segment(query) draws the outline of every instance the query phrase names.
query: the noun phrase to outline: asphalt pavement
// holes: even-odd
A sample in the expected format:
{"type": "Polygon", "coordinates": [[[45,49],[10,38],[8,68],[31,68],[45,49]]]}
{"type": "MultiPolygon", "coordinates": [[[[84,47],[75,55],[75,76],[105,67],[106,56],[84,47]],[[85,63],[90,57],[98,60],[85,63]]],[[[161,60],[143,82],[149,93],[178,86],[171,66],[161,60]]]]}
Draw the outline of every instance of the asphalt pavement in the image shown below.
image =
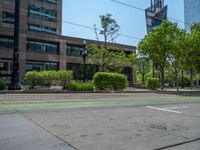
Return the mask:
{"type": "Polygon", "coordinates": [[[31,100],[31,102],[23,102],[19,100],[14,100],[7,103],[0,103],[0,150],[30,150],[34,149],[41,150],[116,150],[200,150],[200,97],[152,94],[127,95],[127,97],[123,98],[126,95],[115,95],[109,98],[95,96],[95,99],[89,98],[84,94],[82,101],[80,95],[71,95],[74,99],[63,99],[62,102],[58,101],[51,101],[47,100],[44,102],[31,100]]]}

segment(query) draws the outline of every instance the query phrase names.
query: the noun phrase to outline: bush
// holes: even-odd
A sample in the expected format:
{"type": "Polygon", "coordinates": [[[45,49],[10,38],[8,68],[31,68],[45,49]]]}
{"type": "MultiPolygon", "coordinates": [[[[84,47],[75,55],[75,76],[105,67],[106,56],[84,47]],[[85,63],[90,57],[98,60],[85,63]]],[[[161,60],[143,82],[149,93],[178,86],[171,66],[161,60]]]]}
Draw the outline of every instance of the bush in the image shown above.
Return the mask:
{"type": "Polygon", "coordinates": [[[25,74],[24,80],[28,82],[30,85],[30,89],[34,89],[34,86],[38,85],[47,86],[48,88],[54,84],[58,84],[64,87],[68,84],[69,84],[73,77],[73,72],[71,71],[65,70],[61,70],[63,71],[43,71],[39,72],[35,71],[30,71],[25,74]]]}
{"type": "Polygon", "coordinates": [[[152,90],[157,90],[160,86],[159,79],[157,78],[149,78],[147,82],[147,87],[152,90]]]}
{"type": "Polygon", "coordinates": [[[93,83],[91,82],[83,83],[72,81],[74,82],[69,83],[69,85],[66,85],[64,89],[72,91],[93,91],[94,87],[93,83]]]}
{"type": "Polygon", "coordinates": [[[94,84],[96,89],[101,90],[121,90],[126,88],[128,84],[127,77],[124,75],[116,73],[109,73],[103,72],[99,72],[95,74],[93,78],[94,84]]]}
{"type": "Polygon", "coordinates": [[[39,72],[35,71],[30,71],[26,73],[25,76],[24,80],[28,82],[29,84],[30,82],[30,89],[34,89],[34,88],[38,83],[39,85],[39,77],[40,79],[39,74],[40,76],[39,72]]]}
{"type": "Polygon", "coordinates": [[[1,80],[0,81],[0,90],[5,90],[5,82],[1,80]]]}
{"type": "Polygon", "coordinates": [[[58,80],[58,76],[57,71],[43,71],[41,72],[40,73],[40,78],[41,84],[45,86],[49,89],[49,87],[53,85],[53,83],[54,83],[58,80]]]}
{"type": "Polygon", "coordinates": [[[63,70],[61,71],[57,71],[58,76],[58,80],[60,83],[60,84],[63,88],[63,90],[65,86],[66,88],[67,84],[68,86],[73,77],[73,71],[63,70]]]}

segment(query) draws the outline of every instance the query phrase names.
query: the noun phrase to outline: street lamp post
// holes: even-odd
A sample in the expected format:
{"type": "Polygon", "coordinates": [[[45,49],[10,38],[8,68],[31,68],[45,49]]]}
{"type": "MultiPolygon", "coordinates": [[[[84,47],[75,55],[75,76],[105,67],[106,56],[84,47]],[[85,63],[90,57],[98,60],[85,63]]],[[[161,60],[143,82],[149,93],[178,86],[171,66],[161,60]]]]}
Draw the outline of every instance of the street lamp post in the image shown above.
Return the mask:
{"type": "Polygon", "coordinates": [[[83,43],[85,46],[83,52],[82,50],[83,62],[83,81],[86,82],[86,58],[88,53],[86,49],[86,44],[87,44],[85,40],[84,39],[83,43]]]}
{"type": "Polygon", "coordinates": [[[21,84],[20,86],[19,71],[19,41],[20,19],[20,0],[15,0],[15,15],[14,32],[14,39],[13,56],[13,67],[11,79],[11,83],[8,88],[8,90],[21,90],[22,88],[21,84]]]}

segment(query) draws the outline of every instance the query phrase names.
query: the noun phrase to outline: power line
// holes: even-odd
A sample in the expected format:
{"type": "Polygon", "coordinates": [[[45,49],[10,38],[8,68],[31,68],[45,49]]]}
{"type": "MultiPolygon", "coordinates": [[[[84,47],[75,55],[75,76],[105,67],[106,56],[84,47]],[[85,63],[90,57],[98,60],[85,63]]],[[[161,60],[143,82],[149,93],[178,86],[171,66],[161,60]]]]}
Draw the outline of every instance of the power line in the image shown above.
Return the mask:
{"type": "MultiPolygon", "coordinates": [[[[86,29],[95,30],[94,27],[92,27],[80,24],[67,21],[64,20],[63,23],[65,23],[76,26],[81,27],[86,29]]],[[[122,36],[128,38],[139,40],[141,40],[141,38],[134,36],[124,34],[120,33],[117,35],[122,36]]],[[[97,31],[102,31],[100,29],[96,28],[97,31]]]]}
{"type": "MultiPolygon", "coordinates": [[[[145,12],[145,9],[137,7],[133,5],[128,4],[120,1],[114,0],[110,0],[112,1],[119,4],[132,8],[137,9],[137,10],[145,12]]],[[[168,19],[181,23],[186,24],[190,24],[183,21],[176,19],[177,18],[168,17],[168,19]]],[[[154,17],[154,18],[159,20],[163,20],[163,19],[158,17],[154,17]]]]}

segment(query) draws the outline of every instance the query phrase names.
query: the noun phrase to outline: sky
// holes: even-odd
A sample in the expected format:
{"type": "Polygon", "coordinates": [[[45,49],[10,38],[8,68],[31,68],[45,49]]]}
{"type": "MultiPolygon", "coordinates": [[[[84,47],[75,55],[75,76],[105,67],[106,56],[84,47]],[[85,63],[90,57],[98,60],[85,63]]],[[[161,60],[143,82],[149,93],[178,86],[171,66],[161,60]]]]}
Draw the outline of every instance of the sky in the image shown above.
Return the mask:
{"type": "MultiPolygon", "coordinates": [[[[91,29],[84,28],[66,23],[66,22],[70,22],[86,26],[92,27],[95,23],[99,29],[100,27],[100,21],[99,16],[108,13],[112,14],[112,16],[117,22],[120,27],[119,33],[135,37],[141,39],[145,36],[146,32],[145,12],[116,3],[110,0],[63,0],[63,13],[62,20],[63,18],[62,30],[62,34],[66,36],[70,36],[95,40],[96,38],[94,31],[91,29]]],[[[168,17],[177,19],[184,22],[184,9],[183,0],[165,0],[165,2],[168,6],[168,17]]],[[[137,7],[145,9],[150,5],[150,0],[117,0],[137,7]]],[[[116,40],[117,43],[135,46],[137,46],[139,39],[130,38],[122,36],[119,36],[116,40]]],[[[184,23],[178,23],[180,28],[184,28],[184,23]]]]}

